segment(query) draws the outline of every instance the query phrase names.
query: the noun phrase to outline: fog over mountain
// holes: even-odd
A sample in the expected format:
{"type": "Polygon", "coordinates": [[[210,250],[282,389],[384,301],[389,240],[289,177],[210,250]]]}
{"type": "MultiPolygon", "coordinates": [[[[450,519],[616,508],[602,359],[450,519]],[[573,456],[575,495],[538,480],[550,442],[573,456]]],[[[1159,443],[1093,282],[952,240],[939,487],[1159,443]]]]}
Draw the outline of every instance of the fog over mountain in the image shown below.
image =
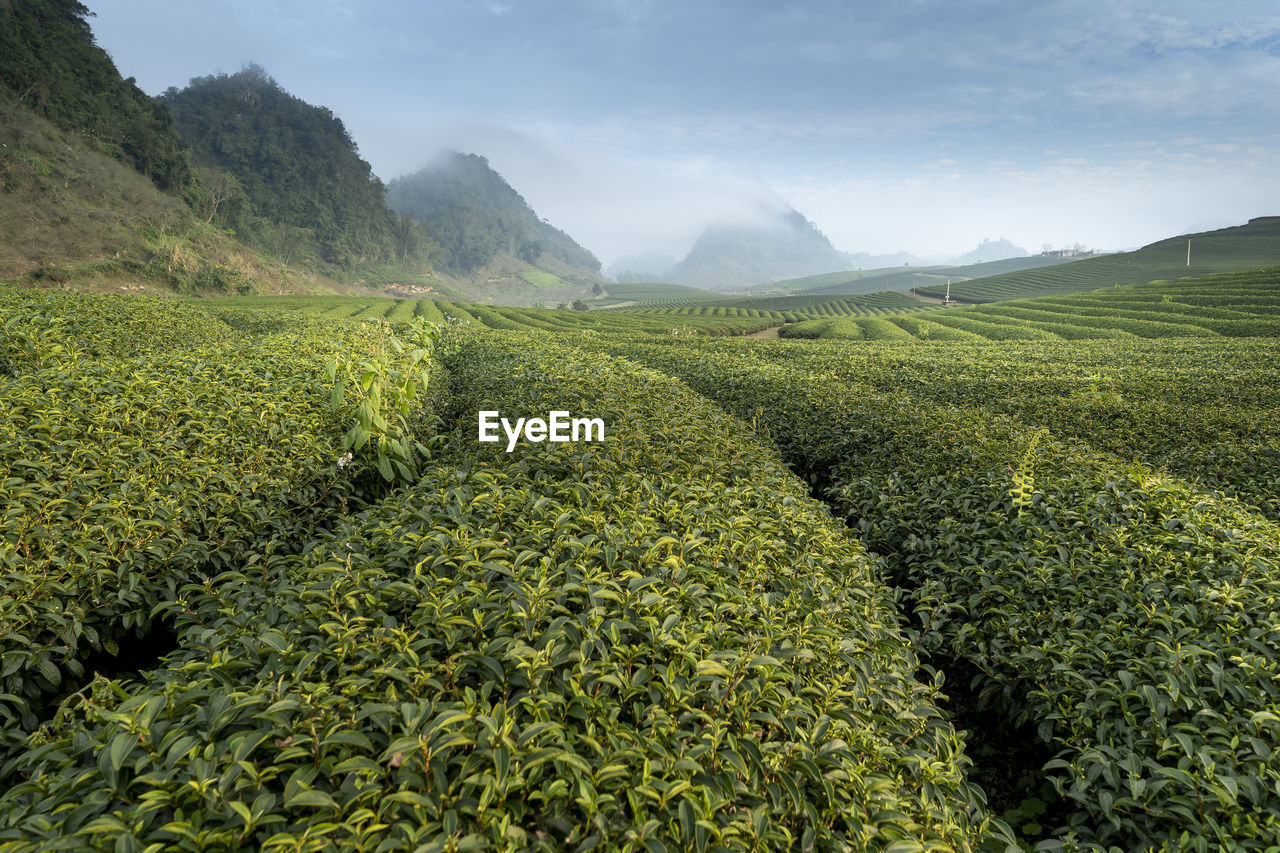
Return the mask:
{"type": "Polygon", "coordinates": [[[677,262],[676,258],[664,252],[656,250],[650,250],[637,254],[620,257],[605,270],[606,275],[613,280],[620,283],[658,282],[665,281],[668,274],[677,262]]]}
{"type": "Polygon", "coordinates": [[[724,288],[848,269],[852,268],[848,255],[834,248],[818,227],[795,209],[762,217],[759,221],[716,225],[707,228],[697,240],[685,258],[668,271],[665,280],[672,283],[715,288],[724,288]]]}
{"type": "Polygon", "coordinates": [[[1280,189],[1280,112],[1274,110],[1280,23],[1273,0],[1152,0],[953,4],[852,4],[826,0],[789,4],[619,2],[356,4],[349,2],[214,0],[196,4],[157,0],[89,0],[95,36],[125,75],[151,94],[199,76],[262,62],[286,91],[334,110],[382,181],[419,169],[423,151],[444,146],[485,156],[535,209],[607,263],[652,247],[681,258],[708,223],[731,219],[733,205],[764,194],[787,200],[845,251],[951,257],[999,234],[1020,246],[1080,244],[1103,247],[1141,245],[1173,233],[1225,226],[1271,212],[1280,189]],[[512,152],[513,137],[538,143],[512,152]]]}
{"type": "Polygon", "coordinates": [[[952,259],[951,262],[960,265],[981,263],[1017,257],[1026,257],[1031,253],[1015,245],[1006,238],[1002,237],[996,240],[984,239],[978,247],[952,259]]]}
{"type": "Polygon", "coordinates": [[[816,225],[796,210],[766,214],[752,221],[725,222],[707,226],[684,258],[678,262],[664,252],[653,250],[620,258],[606,269],[606,274],[616,282],[662,282],[720,289],[854,269],[881,269],[906,265],[923,266],[940,264],[963,265],[1027,256],[1031,253],[1007,240],[986,238],[976,248],[957,256],[920,257],[904,251],[889,254],[851,253],[837,249],[816,225]]]}

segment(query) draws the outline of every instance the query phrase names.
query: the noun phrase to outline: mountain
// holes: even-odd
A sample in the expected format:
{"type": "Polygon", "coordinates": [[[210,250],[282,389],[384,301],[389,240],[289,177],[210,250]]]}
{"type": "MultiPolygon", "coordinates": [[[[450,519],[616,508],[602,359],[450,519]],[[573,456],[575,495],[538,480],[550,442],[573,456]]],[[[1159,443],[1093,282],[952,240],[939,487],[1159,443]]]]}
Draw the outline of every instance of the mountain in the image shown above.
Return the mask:
{"type": "Polygon", "coordinates": [[[799,277],[853,268],[849,256],[835,249],[817,227],[794,209],[751,224],[725,224],[709,227],[699,237],[686,257],[670,270],[662,280],[673,283],[724,289],[747,284],[799,277]]]}
{"type": "Polygon", "coordinates": [[[398,213],[421,221],[442,250],[435,263],[457,277],[472,275],[505,256],[546,269],[558,275],[577,273],[598,279],[601,261],[566,234],[538,217],[516,190],[479,155],[447,152],[418,172],[392,180],[388,187],[388,202],[398,213]]]}
{"type": "Polygon", "coordinates": [[[420,245],[423,241],[403,233],[404,227],[386,205],[385,188],[359,153],[341,120],[325,107],[311,105],[283,90],[261,67],[251,65],[237,74],[194,78],[185,89],[170,88],[159,99],[168,107],[184,140],[195,150],[197,162],[208,168],[205,182],[223,189],[221,202],[210,202],[209,218],[233,229],[248,241],[285,257],[316,254],[326,263],[339,268],[404,260],[410,243],[420,245]]]}
{"type": "Polygon", "coordinates": [[[344,287],[331,279],[287,268],[198,217],[184,201],[158,189],[153,180],[111,156],[82,135],[62,129],[0,90],[0,249],[0,279],[11,278],[35,285],[154,295],[193,294],[341,292],[344,287]]]}
{"type": "Polygon", "coordinates": [[[661,282],[672,268],[676,265],[676,260],[662,251],[651,250],[637,255],[625,256],[615,261],[605,272],[608,277],[618,283],[640,283],[661,282]]]}
{"type": "Polygon", "coordinates": [[[882,269],[890,267],[908,265],[917,265],[921,264],[921,259],[907,252],[899,252],[891,254],[874,255],[862,252],[848,254],[848,259],[855,269],[865,270],[882,269]]]}
{"type": "Polygon", "coordinates": [[[160,189],[180,196],[192,183],[192,169],[188,152],[175,130],[169,112],[135,85],[133,78],[122,79],[110,56],[96,44],[86,18],[93,13],[76,0],[0,0],[0,88],[11,89],[18,102],[65,131],[93,141],[95,147],[146,176],[160,189]]]}
{"type": "Polygon", "coordinates": [[[1031,254],[1003,237],[997,240],[984,239],[980,245],[974,249],[952,259],[951,263],[957,265],[964,265],[984,263],[1018,257],[1026,257],[1031,254]]]}

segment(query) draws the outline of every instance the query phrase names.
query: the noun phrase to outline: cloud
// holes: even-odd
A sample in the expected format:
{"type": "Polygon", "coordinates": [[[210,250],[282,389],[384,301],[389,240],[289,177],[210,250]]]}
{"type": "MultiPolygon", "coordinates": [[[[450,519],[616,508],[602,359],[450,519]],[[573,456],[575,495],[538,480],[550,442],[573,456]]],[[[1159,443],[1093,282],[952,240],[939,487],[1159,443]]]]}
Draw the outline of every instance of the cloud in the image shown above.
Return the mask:
{"type": "MultiPolygon", "coordinates": [[[[626,159],[534,131],[477,121],[458,120],[421,126],[406,138],[413,140],[410,148],[396,152],[397,169],[378,172],[388,178],[421,168],[438,150],[449,149],[482,155],[542,217],[597,254],[606,266],[620,256],[655,249],[677,257],[683,256],[703,229],[712,222],[749,220],[761,216],[762,211],[785,211],[787,202],[755,178],[733,172],[711,157],[660,160],[626,159]]],[[[391,160],[390,152],[380,152],[375,164],[391,160]]]]}
{"type": "Polygon", "coordinates": [[[1222,143],[1197,143],[1178,151],[1157,141],[1139,140],[1048,162],[993,161],[960,163],[947,170],[926,162],[913,174],[788,183],[777,189],[823,228],[839,249],[877,253],[904,250],[924,255],[953,255],[970,249],[984,238],[1000,234],[1029,249],[1048,242],[1058,245],[1079,242],[1099,249],[1133,247],[1187,231],[1241,224],[1251,217],[1275,212],[1280,188],[1280,140],[1239,140],[1222,143]],[[1224,144],[1233,147],[1229,162],[1216,156],[1224,144]]]}

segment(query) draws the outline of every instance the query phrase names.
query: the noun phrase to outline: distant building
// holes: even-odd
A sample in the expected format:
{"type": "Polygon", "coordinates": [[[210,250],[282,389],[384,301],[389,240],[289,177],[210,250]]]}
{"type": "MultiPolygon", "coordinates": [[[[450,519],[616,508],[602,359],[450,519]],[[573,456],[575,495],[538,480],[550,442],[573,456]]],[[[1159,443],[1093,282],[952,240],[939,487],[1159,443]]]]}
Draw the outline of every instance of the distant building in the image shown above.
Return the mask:
{"type": "Polygon", "coordinates": [[[1048,249],[1041,252],[1041,256],[1048,257],[1062,258],[1087,257],[1095,254],[1092,250],[1076,247],[1071,248],[1055,249],[1048,249]]]}

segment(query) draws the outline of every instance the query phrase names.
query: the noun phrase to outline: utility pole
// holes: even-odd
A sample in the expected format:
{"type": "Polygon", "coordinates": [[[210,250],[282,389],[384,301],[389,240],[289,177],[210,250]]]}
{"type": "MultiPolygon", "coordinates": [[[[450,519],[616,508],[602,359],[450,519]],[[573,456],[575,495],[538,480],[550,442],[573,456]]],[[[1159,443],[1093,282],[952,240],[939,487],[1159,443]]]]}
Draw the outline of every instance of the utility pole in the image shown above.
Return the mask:
{"type": "Polygon", "coordinates": [[[1186,263],[1187,267],[1190,267],[1191,253],[1191,241],[1192,240],[1188,239],[1187,244],[1187,256],[1186,263]]]}

